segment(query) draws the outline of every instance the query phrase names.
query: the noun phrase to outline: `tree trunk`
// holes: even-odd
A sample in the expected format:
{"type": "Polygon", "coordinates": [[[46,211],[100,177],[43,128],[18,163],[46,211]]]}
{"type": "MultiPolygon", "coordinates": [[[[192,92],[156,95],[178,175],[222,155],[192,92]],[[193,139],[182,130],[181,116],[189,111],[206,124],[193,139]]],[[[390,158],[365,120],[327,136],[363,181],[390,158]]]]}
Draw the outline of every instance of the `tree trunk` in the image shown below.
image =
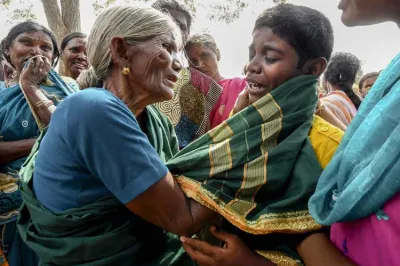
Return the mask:
{"type": "Polygon", "coordinates": [[[80,11],[80,0],[61,0],[61,9],[62,19],[66,28],[70,30],[72,32],[81,30],[80,11]]]}
{"type": "MultiPolygon", "coordinates": [[[[80,0],[60,0],[61,4],[61,11],[57,0],[42,0],[42,2],[47,20],[50,29],[54,34],[56,36],[57,42],[60,46],[61,41],[65,35],[75,31],[80,31],[81,22],[80,19],[80,0]]],[[[59,71],[60,75],[66,75],[67,73],[62,62],[59,65],[59,71]]]]}

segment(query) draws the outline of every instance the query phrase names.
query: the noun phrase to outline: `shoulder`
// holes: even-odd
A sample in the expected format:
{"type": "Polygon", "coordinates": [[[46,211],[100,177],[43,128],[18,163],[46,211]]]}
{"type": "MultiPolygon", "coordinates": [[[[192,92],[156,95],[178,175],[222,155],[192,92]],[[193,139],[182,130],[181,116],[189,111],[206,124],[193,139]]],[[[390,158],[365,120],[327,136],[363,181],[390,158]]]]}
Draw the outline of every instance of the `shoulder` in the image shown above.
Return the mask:
{"type": "Polygon", "coordinates": [[[65,119],[74,120],[86,120],[92,122],[98,120],[104,120],[112,118],[119,119],[123,117],[128,117],[132,120],[133,115],[124,103],[107,90],[99,88],[87,88],[89,89],[82,90],[67,97],[56,109],[55,113],[64,113],[65,119]]]}
{"type": "Polygon", "coordinates": [[[79,91],[80,90],[79,86],[75,80],[69,77],[61,76],[62,80],[75,91],[79,91]]]}
{"type": "Polygon", "coordinates": [[[333,156],[341,141],[344,134],[344,132],[338,128],[327,122],[323,119],[317,116],[314,116],[312,126],[309,135],[310,140],[314,150],[323,168],[327,165],[333,156]]]}

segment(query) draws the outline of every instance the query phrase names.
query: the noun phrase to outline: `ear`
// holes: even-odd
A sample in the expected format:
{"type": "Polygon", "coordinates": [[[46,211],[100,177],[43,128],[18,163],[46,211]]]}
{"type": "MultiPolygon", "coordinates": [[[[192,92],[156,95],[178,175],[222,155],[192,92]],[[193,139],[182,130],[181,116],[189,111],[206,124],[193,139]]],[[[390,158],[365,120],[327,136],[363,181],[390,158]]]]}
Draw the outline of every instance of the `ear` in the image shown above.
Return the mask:
{"type": "Polygon", "coordinates": [[[325,70],[327,66],[327,60],[324,58],[322,57],[307,61],[304,65],[302,69],[303,74],[310,75],[320,76],[325,70]]]}
{"type": "Polygon", "coordinates": [[[113,63],[118,65],[121,69],[126,67],[129,66],[127,53],[128,45],[124,38],[119,36],[115,36],[111,38],[110,50],[113,63]]]}

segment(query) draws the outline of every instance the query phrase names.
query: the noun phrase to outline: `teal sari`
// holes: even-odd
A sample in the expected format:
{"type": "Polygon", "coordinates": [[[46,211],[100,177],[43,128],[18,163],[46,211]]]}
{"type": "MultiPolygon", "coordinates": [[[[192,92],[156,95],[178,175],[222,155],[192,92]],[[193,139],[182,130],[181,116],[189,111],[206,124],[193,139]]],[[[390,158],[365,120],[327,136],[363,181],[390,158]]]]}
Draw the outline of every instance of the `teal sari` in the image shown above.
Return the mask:
{"type": "MultiPolygon", "coordinates": [[[[10,265],[36,265],[37,261],[35,254],[21,241],[16,228],[16,221],[22,201],[22,199],[19,188],[19,171],[26,158],[26,156],[7,163],[0,165],[0,215],[1,245],[9,261],[10,265]]],[[[7,88],[0,84],[0,141],[8,142],[34,138],[39,137],[40,131],[28,104],[18,84],[7,88]]],[[[55,71],[51,70],[45,83],[40,86],[41,90],[57,105],[63,99],[72,93],[79,90],[78,85],[71,79],[62,79],[55,71]]]]}

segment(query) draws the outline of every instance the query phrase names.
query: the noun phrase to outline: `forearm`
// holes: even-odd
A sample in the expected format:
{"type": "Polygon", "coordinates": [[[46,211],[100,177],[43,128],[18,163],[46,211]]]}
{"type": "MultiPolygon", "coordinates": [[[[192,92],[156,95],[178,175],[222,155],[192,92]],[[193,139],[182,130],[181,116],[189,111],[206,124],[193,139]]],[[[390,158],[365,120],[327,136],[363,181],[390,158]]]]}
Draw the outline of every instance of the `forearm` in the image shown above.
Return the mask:
{"type": "Polygon", "coordinates": [[[266,258],[256,253],[255,254],[250,260],[246,262],[246,265],[259,266],[275,266],[277,265],[266,258]]]}
{"type": "Polygon", "coordinates": [[[40,89],[39,86],[34,85],[30,85],[28,86],[24,86],[23,88],[28,101],[29,101],[34,108],[36,113],[43,124],[48,125],[50,121],[51,117],[51,115],[54,111],[57,108],[52,104],[46,104],[49,100],[40,89]]]}
{"type": "Polygon", "coordinates": [[[131,211],[145,220],[156,225],[161,228],[178,235],[185,236],[190,236],[212,221],[217,215],[217,214],[186,197],[182,190],[170,173],[168,173],[165,177],[152,186],[146,191],[126,205],[131,211]]]}
{"type": "Polygon", "coordinates": [[[356,266],[353,262],[346,257],[338,250],[333,246],[328,238],[325,234],[321,233],[317,233],[312,235],[311,235],[304,240],[297,246],[297,250],[299,254],[302,258],[306,266],[322,266],[326,265],[333,266],[356,266]]]}
{"type": "Polygon", "coordinates": [[[16,141],[4,142],[0,142],[0,164],[5,164],[11,162],[15,160],[29,155],[36,141],[36,139],[25,139],[27,140],[16,141]]]}

